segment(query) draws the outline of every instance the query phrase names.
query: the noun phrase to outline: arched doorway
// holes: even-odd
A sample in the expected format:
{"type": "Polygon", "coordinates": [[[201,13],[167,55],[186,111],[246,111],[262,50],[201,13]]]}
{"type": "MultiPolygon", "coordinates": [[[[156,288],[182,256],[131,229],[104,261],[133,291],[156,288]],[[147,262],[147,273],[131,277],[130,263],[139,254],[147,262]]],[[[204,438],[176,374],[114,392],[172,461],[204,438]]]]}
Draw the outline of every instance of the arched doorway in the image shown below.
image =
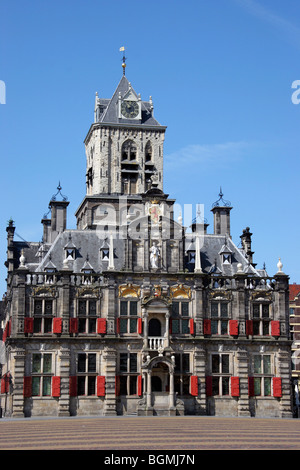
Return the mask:
{"type": "Polygon", "coordinates": [[[151,318],[149,322],[149,326],[148,335],[151,336],[155,336],[160,337],[161,335],[161,323],[158,319],[154,318],[151,318]]]}
{"type": "Polygon", "coordinates": [[[162,392],[162,381],[160,377],[156,376],[152,376],[151,379],[151,386],[152,392],[162,392]]]}

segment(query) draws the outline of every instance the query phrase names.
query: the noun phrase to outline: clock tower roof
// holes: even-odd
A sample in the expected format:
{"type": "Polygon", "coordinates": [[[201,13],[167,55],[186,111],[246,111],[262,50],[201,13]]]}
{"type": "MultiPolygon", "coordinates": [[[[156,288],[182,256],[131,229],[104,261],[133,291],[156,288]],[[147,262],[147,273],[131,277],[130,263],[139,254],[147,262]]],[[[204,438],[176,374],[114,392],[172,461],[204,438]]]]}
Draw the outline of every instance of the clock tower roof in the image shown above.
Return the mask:
{"type": "Polygon", "coordinates": [[[116,124],[128,124],[140,126],[161,126],[159,122],[153,117],[153,105],[151,96],[148,101],[142,101],[139,95],[135,91],[125,75],[123,75],[111,99],[106,99],[100,98],[96,93],[95,114],[95,123],[116,124]],[[119,111],[119,100],[129,99],[140,103],[141,108],[140,119],[131,120],[133,119],[120,118],[119,111]]]}

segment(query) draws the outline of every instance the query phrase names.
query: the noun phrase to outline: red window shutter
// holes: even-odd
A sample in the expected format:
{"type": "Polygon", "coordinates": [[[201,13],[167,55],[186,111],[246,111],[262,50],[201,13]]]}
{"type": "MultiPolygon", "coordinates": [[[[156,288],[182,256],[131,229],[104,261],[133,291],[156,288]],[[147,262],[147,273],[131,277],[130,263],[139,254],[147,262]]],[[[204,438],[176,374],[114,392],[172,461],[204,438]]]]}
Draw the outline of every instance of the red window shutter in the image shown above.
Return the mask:
{"type": "Polygon", "coordinates": [[[60,391],[61,377],[59,376],[53,376],[52,379],[52,397],[60,397],[60,391]]]}
{"type": "Polygon", "coordinates": [[[193,335],[195,334],[195,330],[194,319],[191,318],[189,321],[189,324],[190,334],[193,335]]]}
{"type": "Polygon", "coordinates": [[[116,320],[116,333],[119,334],[120,334],[120,320],[119,316],[116,320]]]}
{"type": "Polygon", "coordinates": [[[24,376],[23,389],[23,394],[24,398],[31,397],[32,393],[32,377],[30,376],[24,376]]]}
{"type": "Polygon", "coordinates": [[[169,333],[172,334],[172,318],[169,318],[169,333]]]}
{"type": "Polygon", "coordinates": [[[139,375],[137,378],[137,392],[138,396],[142,396],[142,375],[139,375]]]}
{"type": "Polygon", "coordinates": [[[33,333],[33,318],[27,317],[25,317],[24,322],[24,333],[33,333]]]}
{"type": "Polygon", "coordinates": [[[206,376],[206,396],[212,396],[212,376],[206,376]]]}
{"type": "Polygon", "coordinates": [[[255,396],[254,395],[254,377],[248,377],[248,393],[249,397],[255,396]]]}
{"type": "Polygon", "coordinates": [[[105,397],[105,376],[97,376],[97,396],[100,397],[105,397]]]}
{"type": "Polygon", "coordinates": [[[198,377],[196,376],[191,376],[190,379],[190,392],[192,396],[198,396],[198,377]]]}
{"type": "Polygon", "coordinates": [[[70,318],[69,328],[69,332],[72,333],[77,333],[78,331],[78,318],[70,318]]]}
{"type": "Polygon", "coordinates": [[[276,337],[280,336],[280,322],[278,321],[271,321],[271,335],[276,337]]]}
{"type": "Polygon", "coordinates": [[[240,385],[239,377],[231,377],[231,396],[234,397],[239,397],[240,395],[240,385]]]}
{"type": "Polygon", "coordinates": [[[62,331],[62,319],[60,318],[54,318],[53,321],[53,333],[60,334],[62,331]]]}
{"type": "Polygon", "coordinates": [[[203,322],[203,331],[204,335],[211,335],[211,320],[209,319],[204,319],[203,322]]]}
{"type": "Polygon", "coordinates": [[[77,395],[77,376],[70,376],[69,379],[69,393],[70,397],[76,397],[77,395]]]}
{"type": "Polygon", "coordinates": [[[138,318],[137,329],[137,333],[141,335],[142,334],[142,330],[143,326],[142,318],[138,318]]]}
{"type": "Polygon", "coordinates": [[[279,398],[283,397],[282,396],[282,379],[279,377],[273,377],[273,396],[279,398]]]}
{"type": "Polygon", "coordinates": [[[3,378],[2,376],[1,383],[1,394],[4,394],[6,391],[6,374],[3,378]]]}
{"type": "Polygon", "coordinates": [[[238,321],[236,320],[230,320],[229,323],[229,332],[231,336],[238,336],[238,321]]]}
{"type": "Polygon", "coordinates": [[[251,335],[252,337],[253,333],[253,320],[246,320],[246,334],[247,336],[251,335]]]}
{"type": "Polygon", "coordinates": [[[115,378],[115,395],[118,396],[120,395],[120,378],[121,377],[117,376],[115,378]]]}
{"type": "Polygon", "coordinates": [[[106,319],[104,318],[98,318],[97,321],[97,333],[100,334],[106,334],[106,319]]]}

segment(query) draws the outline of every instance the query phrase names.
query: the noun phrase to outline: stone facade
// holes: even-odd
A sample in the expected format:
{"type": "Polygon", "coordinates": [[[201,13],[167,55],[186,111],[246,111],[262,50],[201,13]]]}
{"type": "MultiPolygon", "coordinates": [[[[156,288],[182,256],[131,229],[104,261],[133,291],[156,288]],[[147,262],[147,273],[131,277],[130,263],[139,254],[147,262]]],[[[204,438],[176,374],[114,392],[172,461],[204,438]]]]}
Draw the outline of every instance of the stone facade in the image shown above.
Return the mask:
{"type": "Polygon", "coordinates": [[[123,76],[111,101],[96,97],[95,118],[85,141],[87,161],[87,193],[76,213],[77,230],[68,230],[66,226],[67,201],[60,193],[50,201],[51,219],[43,218],[43,244],[14,241],[14,222],[7,226],[7,290],[4,303],[3,337],[6,347],[6,360],[3,366],[1,386],[1,406],[5,416],[144,415],[199,415],[291,417],[289,302],[288,278],[278,263],[278,272],[271,276],[254,264],[249,227],[241,235],[242,248],[237,248],[230,234],[230,204],[223,200],[223,193],[212,208],[214,219],[213,233],[208,233],[208,224],[198,215],[189,229],[174,219],[174,201],[163,192],[163,145],[165,128],[154,119],[152,99],[144,103],[123,76]],[[127,116],[122,115],[122,102],[127,106],[127,116]],[[126,173],[130,176],[130,185],[124,185],[126,173]]]}

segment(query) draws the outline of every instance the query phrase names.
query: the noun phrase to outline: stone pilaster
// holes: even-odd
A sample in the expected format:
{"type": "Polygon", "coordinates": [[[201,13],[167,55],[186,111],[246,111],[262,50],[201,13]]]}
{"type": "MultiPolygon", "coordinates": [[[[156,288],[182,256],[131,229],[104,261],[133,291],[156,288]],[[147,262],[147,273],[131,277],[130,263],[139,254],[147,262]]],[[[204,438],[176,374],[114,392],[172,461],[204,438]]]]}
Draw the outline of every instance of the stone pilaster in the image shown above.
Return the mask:
{"type": "Polygon", "coordinates": [[[248,355],[247,350],[238,350],[236,355],[237,361],[237,374],[239,378],[240,384],[240,395],[238,399],[238,416],[243,417],[250,416],[249,402],[248,385],[248,355]]]}
{"type": "Polygon", "coordinates": [[[206,353],[204,349],[199,349],[195,350],[194,359],[194,373],[198,378],[198,397],[195,398],[196,402],[195,410],[195,414],[200,415],[206,415],[206,380],[205,375],[206,353]]]}
{"type": "Polygon", "coordinates": [[[69,387],[70,365],[70,352],[68,348],[61,347],[59,358],[60,364],[61,389],[60,394],[58,416],[69,416],[70,414],[69,402],[70,398],[69,393],[69,387]]]}
{"type": "Polygon", "coordinates": [[[14,353],[14,366],[13,387],[13,410],[12,417],[24,417],[24,402],[23,389],[24,385],[25,365],[25,349],[17,348],[14,353]]]}
{"type": "Polygon", "coordinates": [[[105,367],[106,387],[106,392],[104,404],[104,416],[112,416],[117,415],[116,398],[116,365],[117,355],[114,349],[106,348],[103,355],[104,363],[105,367]]]}
{"type": "Polygon", "coordinates": [[[292,416],[291,408],[292,404],[291,387],[291,369],[290,371],[291,356],[290,351],[287,351],[280,349],[277,356],[278,374],[281,378],[282,382],[282,397],[278,400],[280,400],[280,417],[285,418],[291,418],[292,416]]]}

